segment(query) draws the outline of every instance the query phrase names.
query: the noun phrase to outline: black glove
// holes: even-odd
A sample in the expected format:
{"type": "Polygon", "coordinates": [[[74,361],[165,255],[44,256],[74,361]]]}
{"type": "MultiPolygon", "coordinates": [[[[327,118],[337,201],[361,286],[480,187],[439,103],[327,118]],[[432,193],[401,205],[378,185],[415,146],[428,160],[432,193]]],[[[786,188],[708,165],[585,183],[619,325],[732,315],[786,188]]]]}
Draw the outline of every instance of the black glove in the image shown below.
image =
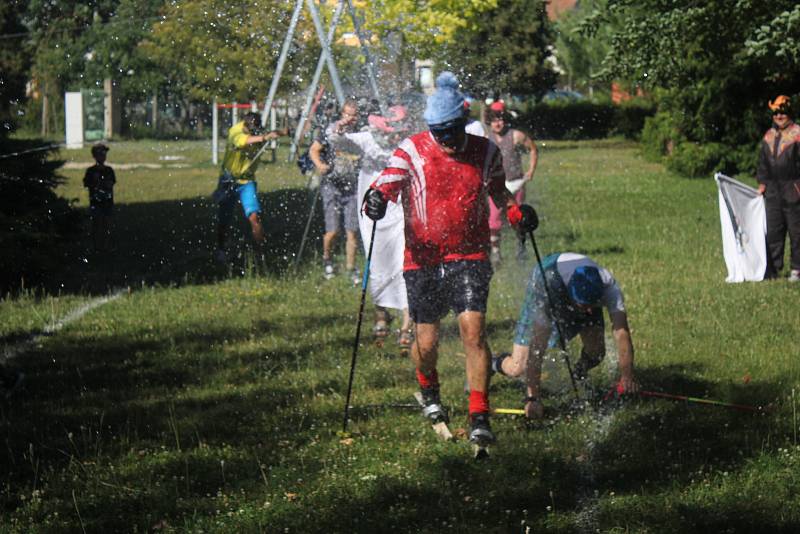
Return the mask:
{"type": "Polygon", "coordinates": [[[382,219],[385,215],[387,207],[387,202],[384,198],[382,193],[376,189],[370,188],[365,194],[363,199],[364,211],[367,216],[374,221],[382,219]]]}
{"type": "Polygon", "coordinates": [[[522,204],[518,206],[522,216],[519,223],[520,231],[527,234],[534,231],[538,228],[539,222],[538,216],[533,207],[527,204],[522,204]]]}

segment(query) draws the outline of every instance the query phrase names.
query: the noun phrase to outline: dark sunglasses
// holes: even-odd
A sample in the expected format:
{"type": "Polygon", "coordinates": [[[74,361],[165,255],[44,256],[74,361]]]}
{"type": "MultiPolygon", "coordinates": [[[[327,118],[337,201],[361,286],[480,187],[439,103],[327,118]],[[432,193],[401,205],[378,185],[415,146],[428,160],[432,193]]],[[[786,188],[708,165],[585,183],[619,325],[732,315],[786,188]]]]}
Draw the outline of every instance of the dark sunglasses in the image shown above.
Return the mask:
{"type": "Polygon", "coordinates": [[[460,135],[464,133],[465,121],[460,119],[437,125],[430,126],[429,129],[436,141],[442,144],[447,144],[456,141],[460,135]]]}

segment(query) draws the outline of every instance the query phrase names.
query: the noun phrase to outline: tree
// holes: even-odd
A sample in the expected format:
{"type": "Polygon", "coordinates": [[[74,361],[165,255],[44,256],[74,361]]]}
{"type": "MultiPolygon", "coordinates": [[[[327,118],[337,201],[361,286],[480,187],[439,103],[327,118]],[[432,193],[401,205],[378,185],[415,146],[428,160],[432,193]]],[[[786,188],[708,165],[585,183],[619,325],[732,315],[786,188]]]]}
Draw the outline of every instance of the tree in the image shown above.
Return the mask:
{"type": "Polygon", "coordinates": [[[0,139],[4,138],[15,128],[14,111],[20,108],[25,95],[25,84],[27,80],[27,71],[30,65],[29,56],[20,53],[20,43],[24,43],[24,35],[26,31],[19,16],[23,6],[22,2],[15,0],[0,5],[0,33],[9,37],[0,41],[0,139]]]}
{"type": "Polygon", "coordinates": [[[94,17],[92,24],[84,34],[81,45],[85,49],[83,71],[84,79],[95,80],[113,79],[120,84],[123,98],[132,98],[148,96],[166,82],[168,75],[143,50],[141,45],[150,34],[152,26],[159,19],[158,15],[164,4],[164,0],[118,0],[111,13],[94,17]]]}
{"type": "Polygon", "coordinates": [[[392,33],[402,33],[404,43],[409,48],[406,52],[420,58],[427,58],[435,55],[441,46],[455,42],[457,31],[465,29],[476,29],[477,20],[481,13],[496,8],[499,0],[433,0],[425,2],[414,0],[378,0],[370,2],[362,2],[365,14],[365,29],[383,38],[392,33]]]}
{"type": "MultiPolygon", "coordinates": [[[[149,58],[169,73],[171,90],[182,92],[194,99],[209,101],[215,96],[223,99],[245,101],[267,93],[289,25],[294,3],[275,0],[256,3],[246,0],[178,0],[168,5],[161,19],[153,25],[151,35],[143,46],[149,58]]],[[[310,79],[320,51],[318,39],[309,16],[300,19],[295,35],[290,64],[282,81],[282,89],[298,89],[310,79]]]]}
{"type": "Polygon", "coordinates": [[[56,172],[63,162],[53,160],[50,156],[53,150],[40,150],[44,142],[40,140],[18,140],[8,136],[15,126],[15,117],[22,109],[30,65],[29,56],[19,50],[24,49],[26,29],[22,22],[26,5],[14,0],[0,5],[0,26],[2,33],[14,37],[0,40],[0,251],[0,295],[18,286],[24,278],[28,283],[35,282],[43,272],[61,261],[53,252],[59,243],[72,236],[77,228],[77,216],[66,201],[53,193],[60,180],[56,172]]]}
{"type": "Polygon", "coordinates": [[[537,1],[499,0],[495,8],[484,10],[477,14],[471,24],[456,30],[451,42],[440,48],[436,56],[441,63],[463,72],[462,82],[469,91],[482,95],[494,92],[505,94],[540,96],[554,86],[557,76],[548,60],[554,36],[545,11],[545,3],[537,1]]]}
{"type": "MultiPolygon", "coordinates": [[[[65,0],[55,2],[44,0],[30,0],[25,16],[26,25],[30,28],[31,46],[34,58],[31,74],[43,96],[41,105],[51,102],[45,112],[62,110],[61,99],[64,91],[93,88],[102,89],[104,79],[111,78],[118,82],[124,98],[140,98],[142,94],[149,93],[162,79],[158,66],[150,62],[141,52],[139,45],[149,30],[165,0],[97,0],[91,1],[65,0]]],[[[50,113],[51,117],[47,122],[62,124],[56,113],[50,113]]]]}
{"type": "Polygon", "coordinates": [[[598,83],[598,79],[603,73],[603,61],[608,54],[610,37],[616,24],[613,19],[605,20],[601,26],[594,26],[593,17],[597,17],[607,4],[606,0],[589,0],[578,4],[575,8],[563,14],[554,24],[556,36],[556,54],[559,66],[563,69],[567,84],[570,88],[583,89],[591,89],[598,83]]]}
{"type": "MultiPolygon", "coordinates": [[[[703,174],[711,169],[750,170],[754,162],[755,145],[769,121],[766,102],[777,94],[795,92],[800,78],[796,43],[800,33],[800,10],[793,0],[777,0],[767,3],[756,0],[739,0],[735,4],[722,0],[664,2],[660,0],[608,0],[607,6],[595,18],[598,24],[616,17],[619,21],[611,36],[611,47],[604,62],[606,77],[618,77],[659,91],[659,119],[671,123],[672,138],[664,147],[696,151],[696,143],[708,145],[706,170],[696,169],[703,174]]],[[[668,154],[679,161],[679,154],[668,154]]]]}

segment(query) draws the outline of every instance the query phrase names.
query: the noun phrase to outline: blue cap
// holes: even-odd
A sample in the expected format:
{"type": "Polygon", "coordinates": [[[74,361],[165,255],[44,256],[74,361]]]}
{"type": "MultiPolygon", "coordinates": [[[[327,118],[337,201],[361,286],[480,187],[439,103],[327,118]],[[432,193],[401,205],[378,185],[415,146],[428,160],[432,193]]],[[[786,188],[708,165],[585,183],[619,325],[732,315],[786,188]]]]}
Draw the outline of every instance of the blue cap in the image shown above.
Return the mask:
{"type": "Polygon", "coordinates": [[[458,91],[459,82],[453,73],[448,71],[444,71],[436,78],[436,89],[434,93],[428,97],[426,108],[424,114],[424,118],[428,125],[437,125],[463,117],[464,113],[464,95],[458,91]]]}
{"type": "Polygon", "coordinates": [[[594,305],[598,303],[603,295],[604,286],[598,269],[593,266],[581,266],[576,268],[568,284],[568,292],[571,299],[578,304],[585,305],[594,305]]]}

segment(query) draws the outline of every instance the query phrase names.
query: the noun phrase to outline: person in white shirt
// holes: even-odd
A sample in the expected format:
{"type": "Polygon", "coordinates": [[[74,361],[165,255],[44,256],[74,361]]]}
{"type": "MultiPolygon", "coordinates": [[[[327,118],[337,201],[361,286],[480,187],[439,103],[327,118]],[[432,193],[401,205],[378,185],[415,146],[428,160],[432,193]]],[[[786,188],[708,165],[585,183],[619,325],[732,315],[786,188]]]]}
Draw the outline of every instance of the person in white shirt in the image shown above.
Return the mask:
{"type": "Polygon", "coordinates": [[[513,351],[492,359],[492,371],[511,377],[527,375],[527,394],[524,400],[526,416],[540,419],[543,414],[540,391],[542,361],[546,348],[559,345],[558,335],[562,336],[565,343],[579,334],[583,345],[580,358],[573,368],[573,376],[579,380],[586,379],[589,370],[598,365],[605,356],[604,321],[602,307],[607,308],[612,325],[612,330],[618,353],[620,378],[616,386],[617,394],[631,394],[640,391],[634,376],[634,351],[622,292],[612,274],[585,255],[567,252],[552,254],[543,259],[541,268],[536,264],[531,274],[516,327],[513,351]],[[542,269],[545,273],[547,286],[543,282],[542,269]]]}
{"type": "MultiPolygon", "coordinates": [[[[369,289],[376,311],[373,332],[376,342],[380,345],[388,335],[390,316],[387,309],[402,310],[402,324],[397,338],[401,354],[407,354],[413,341],[413,329],[409,315],[406,288],[403,276],[403,259],[405,245],[403,208],[400,203],[392,203],[387,206],[386,216],[377,223],[369,276],[369,289]]],[[[361,155],[361,166],[358,179],[357,198],[361,199],[383,169],[397,144],[409,131],[407,108],[403,106],[393,106],[387,110],[386,115],[372,114],[368,116],[368,127],[358,132],[348,131],[348,125],[340,121],[333,123],[327,130],[328,141],[335,150],[344,150],[361,155]]],[[[373,222],[363,214],[359,213],[359,227],[366,256],[368,253],[373,222]]]]}

